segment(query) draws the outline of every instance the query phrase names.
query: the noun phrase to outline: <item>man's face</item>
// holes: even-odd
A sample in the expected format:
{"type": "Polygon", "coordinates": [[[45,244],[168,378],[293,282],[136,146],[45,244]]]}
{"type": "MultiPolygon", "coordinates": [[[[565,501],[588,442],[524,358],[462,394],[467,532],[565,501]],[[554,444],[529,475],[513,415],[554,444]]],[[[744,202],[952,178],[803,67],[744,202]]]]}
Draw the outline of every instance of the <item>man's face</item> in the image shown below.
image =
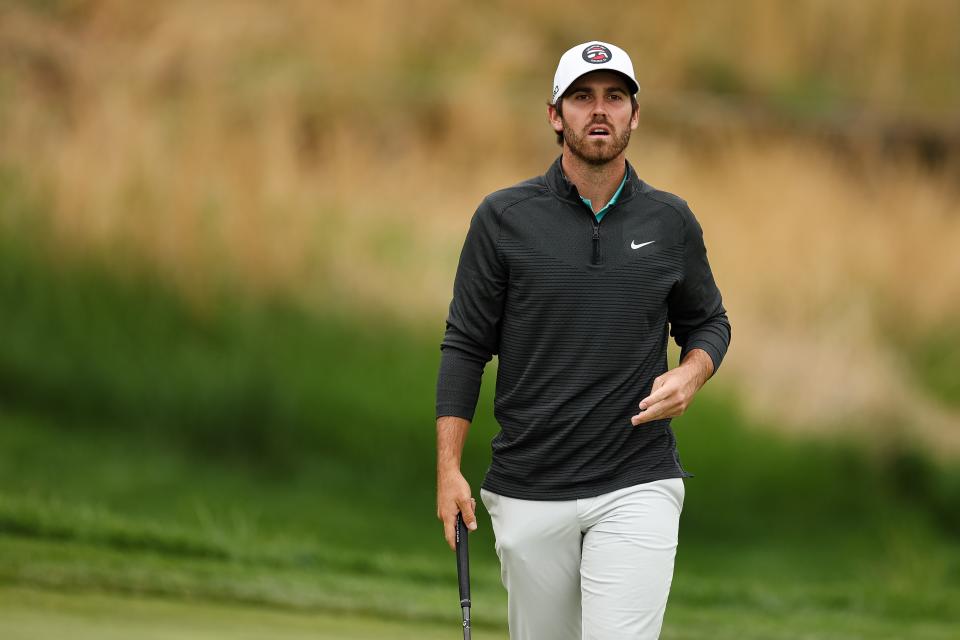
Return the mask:
{"type": "Polygon", "coordinates": [[[627,81],[618,73],[607,71],[594,71],[579,77],[562,96],[562,118],[554,107],[549,107],[549,117],[554,130],[563,133],[564,141],[574,155],[591,165],[602,165],[618,157],[627,147],[631,132],[638,126],[638,116],[633,110],[627,81]]]}

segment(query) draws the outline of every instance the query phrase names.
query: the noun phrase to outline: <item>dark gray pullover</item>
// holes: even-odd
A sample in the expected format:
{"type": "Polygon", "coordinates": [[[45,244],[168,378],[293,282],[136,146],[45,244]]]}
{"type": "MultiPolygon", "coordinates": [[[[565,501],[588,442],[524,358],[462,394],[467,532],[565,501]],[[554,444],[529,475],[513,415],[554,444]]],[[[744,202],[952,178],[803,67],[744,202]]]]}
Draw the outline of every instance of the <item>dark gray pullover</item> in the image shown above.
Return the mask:
{"type": "Polygon", "coordinates": [[[667,336],[672,336],[681,348],[681,359],[695,347],[707,352],[718,369],[730,342],[730,325],[707,259],[700,225],[683,199],[642,182],[627,162],[627,181],[619,198],[599,223],[563,174],[559,157],[545,174],[487,196],[473,216],[460,257],[444,336],[437,388],[436,416],[457,416],[472,421],[485,364],[499,355],[494,411],[501,430],[492,442],[492,462],[482,486],[492,492],[523,499],[556,500],[583,498],[658,479],[693,476],[682,468],[669,418],[634,427],[629,419],[638,412],[638,403],[651,392],[653,379],[667,370],[667,336]]]}

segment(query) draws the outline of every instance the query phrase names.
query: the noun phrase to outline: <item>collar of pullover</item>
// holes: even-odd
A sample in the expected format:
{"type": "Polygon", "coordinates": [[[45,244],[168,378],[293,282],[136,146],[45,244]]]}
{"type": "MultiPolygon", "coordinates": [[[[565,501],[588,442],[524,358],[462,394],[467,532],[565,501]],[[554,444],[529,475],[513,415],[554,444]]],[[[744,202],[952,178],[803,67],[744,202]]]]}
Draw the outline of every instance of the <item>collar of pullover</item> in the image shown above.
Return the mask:
{"type": "MultiPolygon", "coordinates": [[[[559,156],[546,172],[545,177],[549,188],[560,197],[575,203],[582,203],[581,197],[575,185],[567,179],[562,170],[561,161],[562,156],[559,156]]],[[[625,182],[619,195],[618,201],[623,201],[633,196],[639,185],[639,180],[631,164],[626,160],[626,169],[625,182]]]]}

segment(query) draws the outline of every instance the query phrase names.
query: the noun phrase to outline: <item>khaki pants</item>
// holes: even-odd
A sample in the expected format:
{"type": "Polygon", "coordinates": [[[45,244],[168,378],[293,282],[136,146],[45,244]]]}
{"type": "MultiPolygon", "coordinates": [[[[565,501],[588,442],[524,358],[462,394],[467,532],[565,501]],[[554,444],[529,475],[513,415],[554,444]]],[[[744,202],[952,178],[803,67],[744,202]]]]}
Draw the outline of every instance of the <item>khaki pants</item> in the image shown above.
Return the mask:
{"type": "Polygon", "coordinates": [[[481,489],[481,498],[492,519],[503,583],[508,593],[508,615],[511,640],[653,640],[659,637],[672,579],[685,486],[681,477],[644,483],[591,498],[562,501],[535,501],[510,498],[481,489]]]}

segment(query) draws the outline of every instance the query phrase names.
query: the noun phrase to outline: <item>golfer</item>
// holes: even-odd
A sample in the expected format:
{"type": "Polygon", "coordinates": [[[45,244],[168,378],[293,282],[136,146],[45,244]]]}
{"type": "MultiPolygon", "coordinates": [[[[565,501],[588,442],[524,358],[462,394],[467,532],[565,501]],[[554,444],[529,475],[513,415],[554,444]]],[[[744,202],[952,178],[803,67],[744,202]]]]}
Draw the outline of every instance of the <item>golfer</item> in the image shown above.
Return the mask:
{"type": "Polygon", "coordinates": [[[624,157],[632,131],[638,127],[637,82],[629,55],[612,44],[594,41],[573,47],[560,58],[546,115],[563,150],[545,174],[486,196],[472,218],[459,261],[442,345],[437,388],[438,512],[448,544],[453,547],[455,518],[458,510],[471,530],[476,529],[475,500],[460,470],[461,452],[475,411],[484,366],[495,354],[499,357],[494,412],[501,430],[492,441],[492,460],[479,493],[492,521],[508,602],[510,637],[514,640],[610,640],[658,638],[671,585],[686,478],[670,424],[718,368],[730,342],[730,325],[709,265],[700,225],[684,200],[644,182],[624,157]],[[669,370],[666,346],[671,335],[681,349],[679,365],[669,370]]]}

